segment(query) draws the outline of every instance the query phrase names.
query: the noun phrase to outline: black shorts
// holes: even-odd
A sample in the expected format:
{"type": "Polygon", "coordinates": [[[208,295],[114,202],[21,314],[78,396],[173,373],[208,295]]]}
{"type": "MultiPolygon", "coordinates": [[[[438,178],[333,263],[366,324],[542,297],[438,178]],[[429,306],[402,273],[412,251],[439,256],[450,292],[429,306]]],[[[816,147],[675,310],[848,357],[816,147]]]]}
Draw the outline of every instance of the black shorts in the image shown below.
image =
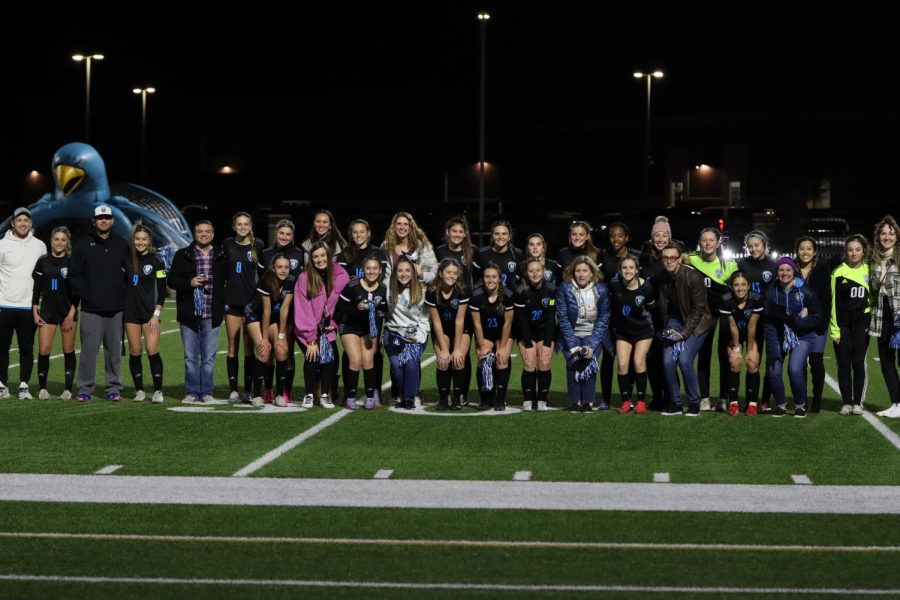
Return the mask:
{"type": "Polygon", "coordinates": [[[246,305],[235,306],[230,305],[226,306],[225,315],[240,317],[244,317],[246,305]]]}
{"type": "Polygon", "coordinates": [[[339,335],[355,335],[359,337],[365,337],[371,335],[368,326],[364,327],[358,324],[350,323],[341,323],[338,327],[338,331],[339,335]]]}
{"type": "MultiPolygon", "coordinates": [[[[54,315],[46,316],[39,313],[40,316],[46,324],[51,325],[58,326],[62,324],[65,319],[66,315],[60,316],[54,315]]],[[[73,319],[76,323],[78,320],[78,312],[76,312],[73,317],[73,319]]]]}
{"type": "Polygon", "coordinates": [[[646,334],[639,334],[634,336],[628,335],[616,335],[615,338],[616,341],[622,341],[634,344],[640,341],[647,340],[651,340],[655,338],[651,332],[646,334]]]}

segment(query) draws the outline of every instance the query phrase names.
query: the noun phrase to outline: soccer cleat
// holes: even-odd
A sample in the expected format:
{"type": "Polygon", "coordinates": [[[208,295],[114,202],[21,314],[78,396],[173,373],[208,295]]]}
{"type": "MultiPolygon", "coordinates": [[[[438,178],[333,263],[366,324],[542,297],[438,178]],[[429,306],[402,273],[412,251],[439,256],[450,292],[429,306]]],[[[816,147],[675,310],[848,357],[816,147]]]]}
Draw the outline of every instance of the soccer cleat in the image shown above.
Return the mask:
{"type": "Polygon", "coordinates": [[[522,411],[530,411],[532,410],[533,402],[531,401],[523,401],[522,406],[522,411]]]}
{"type": "Polygon", "coordinates": [[[636,404],[635,411],[636,414],[646,414],[647,410],[647,403],[643,400],[638,400],[636,404]]]}
{"type": "Polygon", "coordinates": [[[849,404],[843,404],[839,412],[839,414],[843,416],[850,415],[852,411],[852,406],[849,404]]]}
{"type": "Polygon", "coordinates": [[[800,418],[801,419],[806,417],[807,413],[805,406],[797,406],[799,407],[795,407],[794,417],[796,418],[800,418]]]}
{"type": "Polygon", "coordinates": [[[365,403],[365,410],[375,410],[378,405],[378,399],[375,397],[367,397],[365,403]]]}
{"type": "Polygon", "coordinates": [[[665,416],[674,416],[683,414],[682,406],[673,402],[669,402],[665,409],[661,412],[665,416]]]}
{"type": "Polygon", "coordinates": [[[119,402],[121,401],[121,397],[120,393],[116,392],[111,392],[106,394],[106,400],[110,402],[119,402]]]}
{"type": "Polygon", "coordinates": [[[736,416],[740,413],[739,404],[737,401],[730,401],[728,409],[728,413],[732,416],[736,416]]]}
{"type": "Polygon", "coordinates": [[[701,407],[699,403],[692,403],[688,405],[688,409],[686,415],[688,417],[695,417],[699,416],[700,410],[701,407]]]}
{"type": "Polygon", "coordinates": [[[152,396],[151,402],[155,404],[160,404],[164,402],[164,396],[162,391],[154,391],[154,392],[152,396]]]}
{"type": "Polygon", "coordinates": [[[783,417],[786,413],[786,410],[784,406],[776,406],[775,408],[770,410],[770,416],[777,418],[783,417]]]}
{"type": "Polygon", "coordinates": [[[547,402],[540,399],[537,403],[537,409],[535,409],[539,412],[542,412],[547,411],[547,402]]]}
{"type": "Polygon", "coordinates": [[[264,405],[264,401],[262,397],[260,396],[256,396],[251,399],[250,404],[255,407],[263,407],[264,405]]]}
{"type": "Polygon", "coordinates": [[[311,394],[306,394],[303,399],[301,403],[301,408],[312,408],[314,404],[314,396],[311,394]]]}
{"type": "Polygon", "coordinates": [[[72,394],[70,390],[64,390],[60,395],[60,400],[71,400],[72,398],[72,394]]]}
{"type": "Polygon", "coordinates": [[[236,390],[232,391],[231,390],[228,400],[228,402],[233,404],[241,402],[241,398],[240,393],[236,390]]]}
{"type": "Polygon", "coordinates": [[[619,410],[620,415],[621,414],[627,414],[632,411],[633,407],[632,403],[628,400],[624,400],[619,410]]]}
{"type": "Polygon", "coordinates": [[[750,402],[747,407],[746,412],[746,416],[756,416],[757,414],[757,404],[754,402],[750,402]]]}
{"type": "Polygon", "coordinates": [[[274,399],[274,394],[272,389],[265,389],[263,399],[264,397],[264,403],[267,404],[272,404],[274,399]]]}
{"type": "Polygon", "coordinates": [[[133,399],[133,402],[143,402],[145,399],[145,393],[143,390],[139,390],[135,392],[135,395],[133,399]]]}
{"type": "Polygon", "coordinates": [[[91,396],[87,394],[78,394],[76,400],[77,402],[82,403],[88,402],[91,401],[91,396]]]}
{"type": "Polygon", "coordinates": [[[355,397],[346,397],[344,405],[347,410],[352,410],[350,411],[356,410],[357,406],[356,400],[355,397]]]}
{"type": "Polygon", "coordinates": [[[41,389],[38,394],[38,398],[41,400],[48,400],[50,397],[49,391],[45,389],[41,389]]]}
{"type": "Polygon", "coordinates": [[[18,398],[24,400],[28,400],[32,399],[27,383],[23,382],[19,385],[18,394],[18,398]]]}
{"type": "Polygon", "coordinates": [[[322,394],[319,399],[319,403],[322,408],[329,409],[333,409],[334,405],[328,395],[329,394],[322,394]]]}
{"type": "Polygon", "coordinates": [[[706,397],[700,399],[699,410],[704,411],[710,411],[711,407],[710,398],[706,397]]]}
{"type": "Polygon", "coordinates": [[[862,415],[864,412],[862,405],[858,404],[853,406],[852,413],[854,415],[862,415]]]}

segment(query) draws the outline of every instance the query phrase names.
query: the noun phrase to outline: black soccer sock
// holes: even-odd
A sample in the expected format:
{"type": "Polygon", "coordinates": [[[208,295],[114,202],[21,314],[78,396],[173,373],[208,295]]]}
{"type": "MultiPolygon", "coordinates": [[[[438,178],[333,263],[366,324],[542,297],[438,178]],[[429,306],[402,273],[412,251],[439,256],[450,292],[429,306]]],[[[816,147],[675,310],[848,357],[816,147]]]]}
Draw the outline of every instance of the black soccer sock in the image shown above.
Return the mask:
{"type": "Polygon", "coordinates": [[[148,355],[151,372],[151,376],[153,381],[154,391],[163,391],[163,362],[160,353],[148,355]]]}
{"type": "Polygon", "coordinates": [[[135,391],[143,391],[143,385],[142,360],[142,355],[129,355],[129,368],[133,380],[135,391]]]}

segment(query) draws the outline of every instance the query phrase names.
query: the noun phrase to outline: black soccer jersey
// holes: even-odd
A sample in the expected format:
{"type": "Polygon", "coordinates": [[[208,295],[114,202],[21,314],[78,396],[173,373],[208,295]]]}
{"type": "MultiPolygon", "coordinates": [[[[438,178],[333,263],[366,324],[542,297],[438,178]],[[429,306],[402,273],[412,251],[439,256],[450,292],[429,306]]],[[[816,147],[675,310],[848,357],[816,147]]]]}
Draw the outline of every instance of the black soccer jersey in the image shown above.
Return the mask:
{"type": "MultiPolygon", "coordinates": [[[[443,244],[435,248],[435,256],[439,263],[446,258],[453,258],[461,265],[462,269],[460,275],[460,279],[467,287],[467,289],[470,293],[474,286],[472,270],[472,265],[467,263],[464,251],[452,251],[447,244],[443,244]]],[[[477,258],[473,253],[472,262],[477,258]]]]}
{"type": "Polygon", "coordinates": [[[501,336],[506,312],[514,310],[513,293],[509,290],[501,287],[501,293],[495,301],[489,301],[488,296],[483,288],[479,287],[473,291],[469,301],[469,310],[474,313],[474,318],[480,319],[484,339],[494,342],[498,341],[501,336]]]}
{"type": "MultiPolygon", "coordinates": [[[[758,314],[760,319],[764,311],[764,304],[761,296],[753,292],[749,292],[743,307],[738,308],[736,300],[730,291],[721,296],[721,301],[719,307],[719,313],[724,320],[731,316],[736,324],[739,331],[740,339],[743,342],[747,340],[747,329],[750,319],[753,314],[758,314]]],[[[757,330],[761,330],[762,326],[758,319],[757,326],[757,330]]]]}
{"type": "Polygon", "coordinates": [[[387,288],[382,282],[371,292],[364,288],[359,279],[352,279],[341,292],[336,311],[338,313],[341,333],[351,333],[368,335],[369,329],[368,310],[360,311],[359,306],[360,302],[375,303],[375,313],[377,328],[380,332],[384,318],[387,313],[387,288]]]}
{"type": "Polygon", "coordinates": [[[152,317],[157,305],[164,305],[167,290],[166,283],[167,274],[162,259],[156,254],[146,254],[138,258],[138,267],[136,273],[130,260],[128,262],[127,272],[128,283],[126,289],[124,320],[131,323],[147,323],[152,317]]]}
{"type": "Polygon", "coordinates": [[[356,251],[352,260],[348,259],[346,249],[335,257],[335,262],[343,267],[347,272],[351,279],[362,279],[364,276],[364,266],[366,259],[373,255],[381,261],[383,278],[387,271],[388,263],[387,255],[381,247],[370,245],[364,249],[356,251]]]}
{"type": "Polygon", "coordinates": [[[530,349],[535,341],[542,341],[545,346],[549,346],[553,342],[556,332],[556,309],[555,305],[556,289],[552,282],[544,281],[539,288],[535,288],[527,283],[520,284],[513,296],[515,311],[515,337],[530,349]]]}
{"type": "MultiPolygon", "coordinates": [[[[610,282],[618,276],[619,270],[620,258],[608,249],[602,252],[600,268],[606,282],[610,282]]],[[[640,251],[630,248],[627,250],[628,255],[638,260],[640,259],[640,251]]]]}
{"type": "Polygon", "coordinates": [[[758,260],[748,257],[740,259],[737,266],[739,271],[743,272],[747,278],[751,286],[750,291],[763,297],[770,286],[777,278],[777,269],[775,261],[768,257],[758,260]]]}
{"type": "Polygon", "coordinates": [[[245,309],[245,313],[249,321],[261,321],[263,314],[263,297],[269,297],[271,304],[271,313],[269,321],[270,325],[279,323],[281,309],[289,310],[290,306],[285,306],[285,300],[287,296],[293,294],[295,284],[286,279],[282,284],[277,297],[273,298],[270,292],[261,288],[257,288],[250,302],[245,309]]]}
{"type": "Polygon", "coordinates": [[[648,309],[654,305],[656,293],[650,280],[646,279],[635,289],[628,289],[618,278],[608,284],[611,303],[611,317],[614,336],[618,339],[630,341],[652,338],[653,334],[652,313],[648,309]]]}
{"type": "Polygon", "coordinates": [[[55,257],[51,255],[45,255],[37,261],[33,274],[34,283],[32,305],[39,305],[39,314],[44,321],[51,324],[59,324],[64,320],[73,304],[77,304],[77,300],[68,283],[68,272],[69,256],[55,257]]]}
{"type": "Polygon", "coordinates": [[[305,266],[305,254],[302,248],[291,245],[285,248],[274,246],[263,250],[261,263],[264,269],[262,273],[271,266],[272,261],[276,255],[284,255],[290,262],[290,270],[286,280],[292,284],[294,284],[305,266]]]}
{"type": "Polygon", "coordinates": [[[492,263],[498,266],[501,271],[501,278],[503,285],[510,289],[515,289],[518,285],[520,281],[519,274],[519,263],[523,260],[524,256],[522,250],[509,246],[505,252],[501,253],[496,252],[491,246],[487,246],[480,249],[473,263],[474,276],[480,280],[483,268],[492,263]]]}
{"type": "MultiPolygon", "coordinates": [[[[435,286],[430,286],[427,290],[425,296],[425,304],[430,307],[437,309],[443,334],[451,340],[455,340],[456,319],[459,311],[466,311],[469,299],[465,292],[461,294],[454,288],[451,292],[449,298],[444,296],[435,286]]],[[[464,333],[470,333],[467,329],[464,323],[464,333]]]]}
{"type": "Polygon", "coordinates": [[[258,281],[258,269],[264,269],[262,262],[263,246],[261,241],[256,240],[256,261],[254,261],[249,243],[245,245],[237,244],[233,238],[228,238],[223,243],[227,257],[227,277],[225,285],[225,304],[233,308],[244,306],[250,302],[255,292],[258,281]]]}
{"type": "MultiPolygon", "coordinates": [[[[549,283],[556,287],[558,286],[562,276],[562,269],[559,263],[552,259],[544,258],[544,281],[549,283]]],[[[527,275],[527,259],[521,262],[519,272],[520,281],[524,284],[528,282],[527,275]]]]}

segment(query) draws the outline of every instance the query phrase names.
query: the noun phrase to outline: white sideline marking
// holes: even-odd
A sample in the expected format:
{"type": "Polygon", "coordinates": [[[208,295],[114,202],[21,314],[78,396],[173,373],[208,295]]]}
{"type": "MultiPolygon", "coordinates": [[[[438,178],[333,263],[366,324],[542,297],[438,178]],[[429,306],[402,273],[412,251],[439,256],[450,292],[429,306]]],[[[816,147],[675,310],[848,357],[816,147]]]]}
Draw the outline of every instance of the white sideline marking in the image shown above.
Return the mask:
{"type": "MultiPolygon", "coordinates": [[[[179,329],[167,330],[160,333],[160,335],[165,335],[179,331],[180,331],[180,327],[179,329]]],[[[49,360],[54,360],[60,358],[64,356],[64,354],[57,354],[49,356],[49,360]]],[[[14,363],[9,366],[9,369],[18,368],[20,365],[20,363],[14,363]]],[[[74,351],[76,355],[82,353],[80,348],[74,351]]],[[[35,358],[32,364],[37,365],[37,358],[35,358]]],[[[101,345],[100,351],[103,352],[103,348],[101,345]]],[[[18,351],[17,347],[14,351],[18,351]]]]}
{"type": "Polygon", "coordinates": [[[374,475],[374,479],[389,479],[394,471],[390,469],[382,469],[377,471],[374,475]]]}
{"type": "Polygon", "coordinates": [[[622,497],[640,497],[642,501],[630,509],[639,511],[786,513],[825,514],[900,514],[900,486],[695,484],[556,482],[531,481],[407,480],[215,477],[52,475],[0,473],[0,500],[19,501],[142,504],[361,507],[380,508],[572,510],[622,510],[622,497]]]}
{"type": "MultiPolygon", "coordinates": [[[[900,450],[900,436],[888,427],[875,416],[867,411],[863,413],[862,417],[891,444],[898,450],[900,450]]],[[[825,376],[825,381],[834,391],[840,395],[838,383],[826,371],[825,376]]]]}
{"type": "Polygon", "coordinates": [[[157,542],[180,543],[334,545],[365,545],[390,546],[519,548],[582,549],[693,551],[775,552],[864,553],[900,553],[900,546],[854,546],[832,545],[681,543],[619,542],[538,541],[534,540],[486,540],[358,538],[303,537],[245,536],[203,536],[179,535],[71,533],[55,532],[0,532],[0,539],[53,539],[68,540],[157,542]]]}
{"type": "Polygon", "coordinates": [[[513,477],[513,481],[530,481],[532,476],[532,472],[528,471],[516,471],[513,477]]]}
{"type": "Polygon", "coordinates": [[[654,473],[653,478],[654,483],[670,483],[670,474],[666,472],[661,472],[659,473],[654,473]]]}
{"type": "Polygon", "coordinates": [[[120,469],[124,465],[109,465],[102,468],[95,472],[95,474],[100,475],[106,475],[111,474],[120,469]]]}
{"type": "Polygon", "coordinates": [[[821,595],[900,595],[900,589],[806,588],[718,587],[617,585],[528,584],[454,583],[439,582],[429,583],[338,580],[184,578],[112,577],[16,574],[0,574],[0,581],[72,583],[157,585],[228,586],[383,589],[512,591],[531,592],[615,592],[709,594],[754,594],[765,595],[788,594],[821,595]]]}
{"type": "Polygon", "coordinates": [[[807,475],[801,474],[791,475],[793,482],[798,485],[812,485],[812,481],[807,475]]]}
{"type": "Polygon", "coordinates": [[[297,436],[289,440],[233,474],[232,477],[245,477],[257,471],[268,464],[279,458],[284,454],[328,427],[344,418],[353,412],[339,408],[337,412],[331,416],[321,421],[314,426],[306,430],[297,436]]]}

